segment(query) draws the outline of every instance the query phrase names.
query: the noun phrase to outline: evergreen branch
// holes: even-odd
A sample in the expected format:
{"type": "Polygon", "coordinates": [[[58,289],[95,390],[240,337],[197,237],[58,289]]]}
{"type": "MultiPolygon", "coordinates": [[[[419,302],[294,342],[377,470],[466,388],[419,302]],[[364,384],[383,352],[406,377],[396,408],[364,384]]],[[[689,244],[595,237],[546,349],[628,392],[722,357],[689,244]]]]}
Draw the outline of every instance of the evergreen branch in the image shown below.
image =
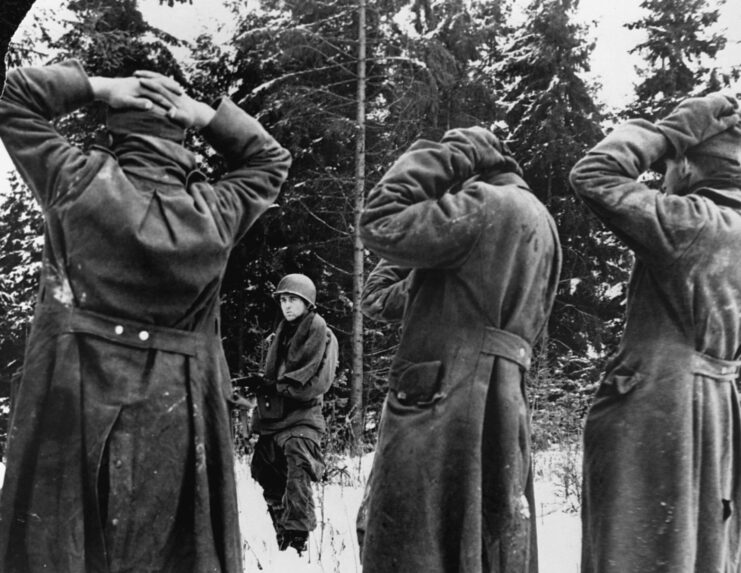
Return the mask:
{"type": "Polygon", "coordinates": [[[347,232],[336,228],[328,223],[323,219],[310,210],[303,200],[297,198],[296,200],[307,213],[314,219],[329,229],[339,234],[348,235],[347,232]]]}
{"type": "Polygon", "coordinates": [[[322,263],[328,266],[337,272],[343,274],[347,276],[352,276],[353,272],[341,268],[327,260],[315,252],[314,251],[313,256],[320,260],[322,263]]]}

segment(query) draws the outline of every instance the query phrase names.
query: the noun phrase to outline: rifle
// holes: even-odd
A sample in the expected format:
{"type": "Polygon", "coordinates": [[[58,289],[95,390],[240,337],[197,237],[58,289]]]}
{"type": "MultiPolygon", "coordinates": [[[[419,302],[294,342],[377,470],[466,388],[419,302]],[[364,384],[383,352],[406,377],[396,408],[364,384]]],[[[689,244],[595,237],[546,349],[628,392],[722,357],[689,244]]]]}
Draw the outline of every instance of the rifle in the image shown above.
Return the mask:
{"type": "Polygon", "coordinates": [[[236,377],[231,379],[232,387],[233,388],[231,402],[236,405],[246,407],[251,407],[257,392],[264,386],[265,382],[262,372],[251,372],[245,375],[236,377]]]}

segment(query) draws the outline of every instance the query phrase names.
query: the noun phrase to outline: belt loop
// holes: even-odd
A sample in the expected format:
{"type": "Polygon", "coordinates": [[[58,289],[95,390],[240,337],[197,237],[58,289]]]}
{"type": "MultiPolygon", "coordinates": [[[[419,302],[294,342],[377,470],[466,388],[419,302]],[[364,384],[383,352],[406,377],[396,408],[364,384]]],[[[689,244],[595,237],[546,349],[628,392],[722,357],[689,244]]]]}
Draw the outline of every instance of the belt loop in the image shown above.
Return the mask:
{"type": "Polygon", "coordinates": [[[723,381],[728,380],[736,380],[739,376],[741,369],[741,361],[729,361],[716,358],[699,352],[695,352],[693,358],[693,373],[703,375],[715,379],[723,381]]]}
{"type": "Polygon", "coordinates": [[[76,308],[68,308],[57,320],[57,327],[60,333],[80,333],[93,335],[118,344],[135,348],[145,349],[149,348],[191,356],[195,356],[199,345],[205,338],[204,333],[181,330],[117,318],[76,308]]]}
{"type": "Polygon", "coordinates": [[[518,364],[526,371],[530,368],[532,360],[532,347],[525,339],[514,333],[493,327],[486,327],[484,332],[483,351],[487,353],[492,354],[506,358],[518,364]]]}

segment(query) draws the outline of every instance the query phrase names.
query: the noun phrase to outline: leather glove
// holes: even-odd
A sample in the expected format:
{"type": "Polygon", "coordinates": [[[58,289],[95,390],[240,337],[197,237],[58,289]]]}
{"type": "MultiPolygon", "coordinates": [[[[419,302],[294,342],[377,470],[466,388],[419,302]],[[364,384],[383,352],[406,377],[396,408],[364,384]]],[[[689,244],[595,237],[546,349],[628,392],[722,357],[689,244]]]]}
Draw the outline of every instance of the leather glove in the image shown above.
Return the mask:
{"type": "Polygon", "coordinates": [[[674,150],[674,158],[684,155],[687,150],[738,124],[741,119],[738,113],[738,102],[734,97],[721,94],[716,92],[707,96],[687,99],[681,103],[666,117],[655,124],[657,128],[670,142],[674,150]]]}

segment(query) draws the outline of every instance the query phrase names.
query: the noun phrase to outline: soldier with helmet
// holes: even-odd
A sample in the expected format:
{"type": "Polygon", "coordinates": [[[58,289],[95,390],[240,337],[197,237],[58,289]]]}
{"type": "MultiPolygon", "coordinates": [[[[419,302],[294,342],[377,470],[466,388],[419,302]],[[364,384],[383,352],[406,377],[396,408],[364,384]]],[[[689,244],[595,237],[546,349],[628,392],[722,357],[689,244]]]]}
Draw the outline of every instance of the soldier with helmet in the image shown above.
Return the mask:
{"type": "Polygon", "coordinates": [[[251,467],[253,477],[261,485],[276,532],[277,541],[281,551],[293,546],[300,555],[307,547],[308,535],[316,526],[311,482],[319,480],[325,467],[319,441],[326,428],[322,413],[323,395],[331,386],[337,365],[338,345],[335,336],[324,320],[315,310],[316,288],[312,280],[302,274],[289,274],[280,281],[273,295],[280,305],[283,317],[273,336],[267,353],[263,384],[257,393],[257,411],[253,428],[259,435],[253,456],[251,467]]]}

